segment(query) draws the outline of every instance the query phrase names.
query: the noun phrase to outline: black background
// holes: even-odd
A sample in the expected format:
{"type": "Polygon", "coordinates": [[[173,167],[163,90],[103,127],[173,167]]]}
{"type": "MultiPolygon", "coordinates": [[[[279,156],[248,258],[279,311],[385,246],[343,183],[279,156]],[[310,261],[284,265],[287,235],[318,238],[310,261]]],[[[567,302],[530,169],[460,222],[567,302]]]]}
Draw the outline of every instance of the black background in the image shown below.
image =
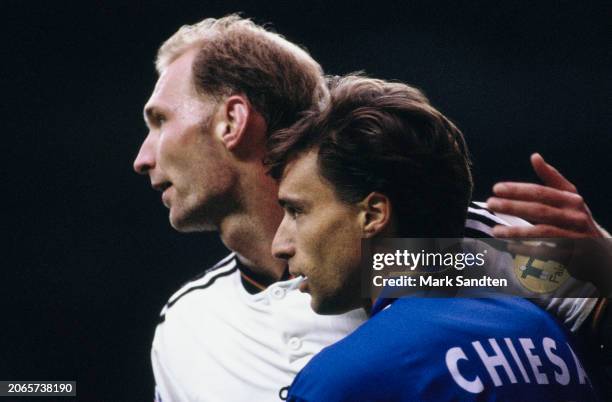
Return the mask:
{"type": "Polygon", "coordinates": [[[77,380],[79,400],[152,400],[153,385],[148,352],[160,308],[178,286],[224,253],[214,234],[183,235],[175,233],[167,223],[167,212],[146,179],[133,174],[131,164],[146,133],[141,110],[157,79],[152,60],[159,45],[181,25],[239,10],[259,22],[269,22],[286,37],[307,47],[328,73],[340,74],[362,69],[374,76],[405,81],[423,89],[434,103],[464,130],[473,155],[477,199],[484,199],[498,179],[534,180],[527,157],[537,150],[576,183],[602,225],[612,228],[610,150],[611,105],[611,7],[591,2],[566,1],[556,2],[368,2],[363,5],[321,1],[297,3],[283,2],[128,2],[2,2],[3,102],[3,223],[2,310],[0,380],[77,380]]]}

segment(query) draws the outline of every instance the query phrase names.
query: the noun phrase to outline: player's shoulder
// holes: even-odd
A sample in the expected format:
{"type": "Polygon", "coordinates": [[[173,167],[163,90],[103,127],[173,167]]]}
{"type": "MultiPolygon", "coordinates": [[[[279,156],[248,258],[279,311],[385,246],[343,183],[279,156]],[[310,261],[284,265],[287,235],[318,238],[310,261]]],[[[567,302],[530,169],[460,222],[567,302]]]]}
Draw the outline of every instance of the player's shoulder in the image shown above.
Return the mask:
{"type": "Polygon", "coordinates": [[[227,280],[238,271],[235,252],[230,254],[222,259],[214,265],[200,273],[196,276],[185,283],[170,297],[160,313],[160,319],[163,323],[167,311],[178,303],[183,301],[187,298],[186,296],[197,294],[201,296],[213,295],[215,288],[223,287],[227,284],[227,280]]]}
{"type": "Polygon", "coordinates": [[[442,348],[450,342],[465,341],[485,337],[511,336],[527,333],[544,333],[565,339],[565,335],[553,318],[530,301],[516,297],[478,298],[461,297],[453,298],[410,297],[398,299],[372,317],[352,334],[341,342],[336,353],[346,353],[341,349],[352,350],[366,348],[371,352],[367,354],[369,358],[380,364],[385,364],[385,355],[394,350],[401,354],[406,353],[405,360],[418,359],[420,354],[424,356],[442,348]],[[421,345],[417,349],[405,348],[405,343],[421,345]],[[372,339],[378,340],[373,344],[372,339]]]}
{"type": "Polygon", "coordinates": [[[377,314],[382,326],[388,325],[398,328],[397,322],[408,316],[412,322],[406,329],[406,335],[416,337],[440,335],[445,338],[447,334],[438,332],[433,334],[432,328],[439,326],[445,326],[456,334],[484,334],[493,335],[498,332],[508,333],[535,330],[549,325],[556,329],[556,324],[550,316],[530,301],[517,297],[502,297],[480,298],[461,297],[453,298],[430,298],[420,297],[399,299],[387,309],[377,314]]]}
{"type": "Polygon", "coordinates": [[[466,237],[483,238],[492,237],[492,228],[497,225],[510,226],[532,226],[529,222],[517,217],[505,214],[498,213],[488,209],[485,202],[471,201],[468,207],[466,222],[466,237]]]}
{"type": "MultiPolygon", "coordinates": [[[[453,332],[455,341],[460,338],[469,339],[476,337],[494,337],[501,334],[505,336],[528,333],[547,333],[551,336],[566,339],[566,333],[551,316],[531,301],[518,297],[503,296],[486,298],[481,296],[473,297],[466,293],[464,297],[448,298],[426,297],[412,297],[400,298],[389,304],[382,303],[382,308],[350,335],[321,353],[321,360],[329,358],[344,363],[353,364],[348,357],[355,350],[364,350],[363,355],[375,361],[385,360],[389,349],[403,350],[403,346],[407,341],[422,345],[418,350],[425,353],[428,348],[437,349],[448,341],[448,334],[453,332]],[[339,360],[336,355],[346,355],[339,360]],[[373,342],[374,338],[380,342],[373,342]]],[[[411,354],[415,356],[419,353],[411,350],[411,354]]]]}

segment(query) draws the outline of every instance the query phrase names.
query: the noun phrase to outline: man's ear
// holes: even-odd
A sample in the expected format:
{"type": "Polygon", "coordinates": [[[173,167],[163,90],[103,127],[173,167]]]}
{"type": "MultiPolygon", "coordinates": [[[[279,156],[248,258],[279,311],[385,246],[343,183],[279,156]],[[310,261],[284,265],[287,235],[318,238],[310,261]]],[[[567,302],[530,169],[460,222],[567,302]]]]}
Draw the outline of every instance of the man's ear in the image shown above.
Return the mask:
{"type": "Polygon", "coordinates": [[[226,99],[219,111],[220,115],[217,125],[218,134],[228,150],[232,151],[236,149],[241,143],[245,141],[245,134],[247,130],[247,125],[252,110],[248,101],[243,95],[233,95],[226,99]]]}
{"type": "Polygon", "coordinates": [[[381,232],[390,230],[392,208],[390,200],[386,195],[378,192],[372,192],[361,201],[360,203],[363,213],[363,238],[371,238],[381,233],[381,232]]]}

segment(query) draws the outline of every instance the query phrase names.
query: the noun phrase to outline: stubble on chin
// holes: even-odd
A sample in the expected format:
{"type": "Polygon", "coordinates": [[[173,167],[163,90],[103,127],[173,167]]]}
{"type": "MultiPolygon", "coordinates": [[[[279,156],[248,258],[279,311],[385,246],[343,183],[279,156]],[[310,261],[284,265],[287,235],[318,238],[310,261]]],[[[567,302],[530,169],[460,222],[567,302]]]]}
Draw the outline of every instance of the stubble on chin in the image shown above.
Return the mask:
{"type": "Polygon", "coordinates": [[[220,231],[223,221],[241,209],[241,202],[236,190],[237,186],[231,184],[229,192],[215,194],[198,203],[199,205],[184,213],[184,216],[178,217],[173,221],[171,216],[171,224],[177,231],[185,233],[196,232],[220,231]]]}

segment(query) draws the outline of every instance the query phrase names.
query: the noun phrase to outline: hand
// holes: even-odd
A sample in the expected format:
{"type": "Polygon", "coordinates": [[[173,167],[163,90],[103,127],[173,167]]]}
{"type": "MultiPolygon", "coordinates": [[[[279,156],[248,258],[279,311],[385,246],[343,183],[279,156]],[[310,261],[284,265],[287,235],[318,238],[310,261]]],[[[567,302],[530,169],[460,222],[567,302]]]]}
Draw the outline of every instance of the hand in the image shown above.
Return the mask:
{"type": "Polygon", "coordinates": [[[496,225],[493,230],[494,236],[504,238],[527,237],[599,238],[611,236],[595,222],[588,207],[574,185],[565,178],[556,168],[545,162],[540,154],[535,153],[531,157],[531,163],[538,177],[543,181],[544,185],[531,183],[501,182],[494,185],[493,192],[495,196],[488,199],[487,204],[488,208],[496,212],[517,216],[530,222],[534,226],[524,227],[496,225]]]}
{"type": "Polygon", "coordinates": [[[567,238],[576,240],[567,242],[556,241],[556,247],[526,245],[522,243],[508,244],[510,252],[563,262],[573,277],[592,282],[597,286],[602,295],[612,295],[612,243],[605,238],[611,238],[609,234],[595,222],[588,207],[574,185],[563,176],[556,168],[545,162],[541,155],[536,153],[531,156],[531,163],[538,177],[543,181],[543,185],[531,183],[505,182],[498,183],[493,187],[494,197],[487,199],[487,205],[492,211],[516,216],[531,222],[534,226],[514,227],[498,225],[493,228],[493,236],[501,238],[567,238]]]}

